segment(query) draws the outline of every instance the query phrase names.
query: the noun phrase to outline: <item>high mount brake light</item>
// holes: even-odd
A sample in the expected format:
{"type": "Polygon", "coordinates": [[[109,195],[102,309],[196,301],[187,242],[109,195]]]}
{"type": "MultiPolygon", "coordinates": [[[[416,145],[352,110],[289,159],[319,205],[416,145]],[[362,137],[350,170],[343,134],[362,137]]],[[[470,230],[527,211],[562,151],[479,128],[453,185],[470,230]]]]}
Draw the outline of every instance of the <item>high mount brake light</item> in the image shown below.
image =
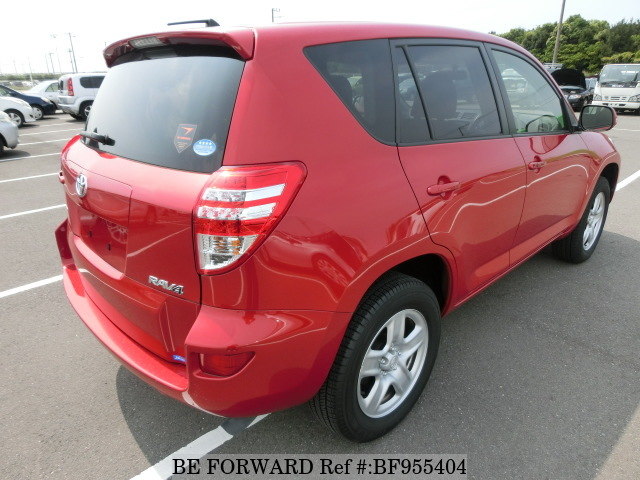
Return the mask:
{"type": "Polygon", "coordinates": [[[194,210],[194,227],[196,247],[198,253],[200,274],[209,274],[220,273],[234,267],[241,258],[246,258],[270,233],[288,208],[302,183],[306,172],[301,163],[285,163],[238,167],[222,167],[213,173],[210,180],[203,190],[194,210]]]}

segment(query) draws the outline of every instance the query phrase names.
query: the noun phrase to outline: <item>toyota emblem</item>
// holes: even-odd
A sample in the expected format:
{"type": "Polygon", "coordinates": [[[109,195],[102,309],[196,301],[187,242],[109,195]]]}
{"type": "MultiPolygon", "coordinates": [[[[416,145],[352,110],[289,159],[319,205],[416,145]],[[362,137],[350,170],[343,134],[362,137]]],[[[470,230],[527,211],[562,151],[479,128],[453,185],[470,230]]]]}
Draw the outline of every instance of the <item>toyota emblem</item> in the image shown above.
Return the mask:
{"type": "Polygon", "coordinates": [[[88,187],[88,182],[87,178],[84,174],[80,174],[76,179],[75,188],[77,195],[82,198],[86,195],[88,187]]]}

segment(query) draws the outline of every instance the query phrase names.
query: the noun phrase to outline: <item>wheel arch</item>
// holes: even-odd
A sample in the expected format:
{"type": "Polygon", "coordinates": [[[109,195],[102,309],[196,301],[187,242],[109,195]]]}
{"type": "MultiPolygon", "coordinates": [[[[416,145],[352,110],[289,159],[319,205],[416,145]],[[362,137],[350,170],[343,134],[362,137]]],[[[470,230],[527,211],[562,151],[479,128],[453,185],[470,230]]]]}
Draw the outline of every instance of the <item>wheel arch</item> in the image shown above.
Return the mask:
{"type": "MultiPolygon", "coordinates": [[[[384,277],[390,273],[397,272],[419,279],[429,286],[438,300],[441,312],[446,312],[450,310],[454,278],[454,260],[448,251],[432,252],[422,254],[407,258],[397,259],[393,264],[385,263],[384,267],[375,270],[375,274],[371,273],[370,267],[366,282],[360,281],[355,282],[348,297],[356,301],[350,301],[351,305],[344,305],[347,310],[340,310],[354,312],[371,289],[384,277]]],[[[434,250],[439,250],[438,246],[434,244],[434,250]]]]}
{"type": "Polygon", "coordinates": [[[602,171],[600,175],[601,176],[607,179],[610,187],[610,198],[613,198],[617,183],[618,179],[619,171],[619,165],[616,163],[611,163],[606,165],[602,171]]]}

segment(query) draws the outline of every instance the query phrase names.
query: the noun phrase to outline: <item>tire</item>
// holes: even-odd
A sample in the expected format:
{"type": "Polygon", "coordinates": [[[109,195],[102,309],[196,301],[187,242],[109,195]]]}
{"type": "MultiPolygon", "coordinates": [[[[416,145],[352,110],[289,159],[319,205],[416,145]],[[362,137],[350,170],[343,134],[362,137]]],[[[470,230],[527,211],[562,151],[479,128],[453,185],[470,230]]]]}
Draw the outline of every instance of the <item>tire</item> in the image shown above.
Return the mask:
{"type": "Polygon", "coordinates": [[[88,116],[91,109],[92,105],[93,102],[89,101],[90,102],[84,102],[80,107],[78,116],[80,120],[86,120],[88,116]]]}
{"type": "Polygon", "coordinates": [[[598,243],[605,224],[611,195],[609,182],[604,177],[600,177],[597,182],[591,197],[580,221],[571,233],[566,237],[555,241],[552,245],[552,250],[555,256],[560,259],[572,263],[582,263],[591,257],[598,243]]]}
{"type": "Polygon", "coordinates": [[[40,106],[36,105],[31,105],[32,108],[34,112],[34,116],[36,120],[39,120],[43,118],[44,116],[44,112],[42,108],[40,106]]]}
{"type": "Polygon", "coordinates": [[[434,364],[440,340],[440,309],[436,296],[426,284],[412,277],[394,272],[382,278],[367,293],[352,318],[328,377],[318,393],[310,402],[311,410],[327,427],[353,441],[364,442],[380,437],[398,425],[409,412],[419,397],[427,382],[434,364]],[[390,349],[388,335],[394,325],[398,334],[395,338],[396,342],[390,349]],[[365,354],[369,357],[370,368],[367,373],[364,369],[365,354]],[[385,393],[377,396],[381,403],[368,403],[376,398],[375,393],[385,393]],[[402,384],[406,387],[404,393],[395,389],[402,384]]]}
{"type": "Polygon", "coordinates": [[[5,111],[9,116],[12,122],[18,126],[18,127],[22,127],[23,126],[25,121],[24,117],[20,111],[10,109],[5,111]]]}

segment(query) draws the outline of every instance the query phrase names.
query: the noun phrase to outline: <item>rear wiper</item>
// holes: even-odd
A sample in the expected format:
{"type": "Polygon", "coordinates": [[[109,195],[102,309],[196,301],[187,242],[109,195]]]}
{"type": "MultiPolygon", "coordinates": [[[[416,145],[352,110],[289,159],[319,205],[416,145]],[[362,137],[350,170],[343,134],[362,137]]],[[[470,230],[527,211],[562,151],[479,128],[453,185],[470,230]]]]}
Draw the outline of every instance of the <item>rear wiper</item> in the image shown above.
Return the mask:
{"type": "Polygon", "coordinates": [[[111,138],[107,135],[103,135],[93,132],[83,131],[78,134],[81,136],[105,145],[110,145],[110,146],[115,144],[115,140],[111,138]]]}

